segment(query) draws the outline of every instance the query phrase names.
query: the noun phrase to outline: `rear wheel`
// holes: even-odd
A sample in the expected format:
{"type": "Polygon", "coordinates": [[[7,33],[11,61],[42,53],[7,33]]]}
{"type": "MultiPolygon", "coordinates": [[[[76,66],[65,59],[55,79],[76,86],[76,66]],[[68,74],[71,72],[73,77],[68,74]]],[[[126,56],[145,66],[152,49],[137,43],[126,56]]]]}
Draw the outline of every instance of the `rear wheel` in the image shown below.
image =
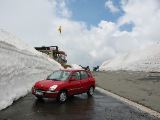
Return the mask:
{"type": "Polygon", "coordinates": [[[92,85],[87,92],[88,97],[89,96],[93,96],[94,92],[94,87],[92,85]]]}
{"type": "Polygon", "coordinates": [[[68,97],[67,92],[65,91],[61,91],[58,96],[57,100],[61,103],[67,102],[66,101],[68,97]]]}

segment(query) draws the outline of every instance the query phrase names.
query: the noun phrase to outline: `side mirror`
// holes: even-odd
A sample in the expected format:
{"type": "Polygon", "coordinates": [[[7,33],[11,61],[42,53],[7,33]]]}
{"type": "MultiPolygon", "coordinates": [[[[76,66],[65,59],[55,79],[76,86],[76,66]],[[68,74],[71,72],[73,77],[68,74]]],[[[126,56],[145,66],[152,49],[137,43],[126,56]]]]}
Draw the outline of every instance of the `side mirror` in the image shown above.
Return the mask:
{"type": "Polygon", "coordinates": [[[69,80],[70,81],[76,81],[76,79],[71,77],[69,80]]]}

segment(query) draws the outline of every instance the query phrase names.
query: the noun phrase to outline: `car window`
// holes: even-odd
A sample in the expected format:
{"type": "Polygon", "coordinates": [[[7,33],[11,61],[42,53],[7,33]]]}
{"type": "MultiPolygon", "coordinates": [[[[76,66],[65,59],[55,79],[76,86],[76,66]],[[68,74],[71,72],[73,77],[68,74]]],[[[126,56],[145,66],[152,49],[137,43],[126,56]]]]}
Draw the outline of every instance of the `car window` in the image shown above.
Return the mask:
{"type": "Polygon", "coordinates": [[[88,76],[89,77],[93,77],[91,72],[89,71],[87,72],[88,76]]]}
{"type": "Polygon", "coordinates": [[[88,78],[88,74],[84,71],[81,71],[81,79],[85,79],[88,78]]]}
{"type": "Polygon", "coordinates": [[[80,73],[78,72],[74,72],[71,77],[77,79],[75,80],[80,80],[80,73]]]}
{"type": "Polygon", "coordinates": [[[58,71],[55,71],[46,78],[49,80],[56,80],[63,81],[67,80],[70,74],[70,72],[64,71],[60,71],[62,70],[58,71]]]}

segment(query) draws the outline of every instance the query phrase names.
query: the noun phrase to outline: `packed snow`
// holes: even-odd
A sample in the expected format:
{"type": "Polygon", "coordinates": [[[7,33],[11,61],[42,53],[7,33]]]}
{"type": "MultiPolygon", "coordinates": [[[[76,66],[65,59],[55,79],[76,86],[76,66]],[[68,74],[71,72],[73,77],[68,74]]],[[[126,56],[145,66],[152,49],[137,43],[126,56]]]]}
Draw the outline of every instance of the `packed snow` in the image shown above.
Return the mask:
{"type": "Polygon", "coordinates": [[[71,64],[71,68],[66,68],[68,69],[72,69],[73,70],[78,69],[79,70],[84,69],[82,67],[76,64],[71,64]]]}
{"type": "Polygon", "coordinates": [[[36,81],[44,79],[47,75],[53,71],[58,69],[62,69],[61,65],[47,56],[37,51],[32,47],[26,44],[21,40],[14,35],[6,31],[2,30],[0,30],[0,96],[1,94],[0,101],[0,110],[1,110],[12,104],[14,100],[16,100],[21,97],[26,95],[29,91],[30,93],[31,88],[36,81]]]}
{"type": "Polygon", "coordinates": [[[128,53],[124,55],[120,55],[117,57],[113,59],[108,60],[104,62],[103,63],[100,67],[100,70],[103,71],[107,71],[124,70],[140,71],[153,72],[160,72],[160,44],[154,44],[147,46],[144,48],[139,49],[131,51],[128,53]]]}

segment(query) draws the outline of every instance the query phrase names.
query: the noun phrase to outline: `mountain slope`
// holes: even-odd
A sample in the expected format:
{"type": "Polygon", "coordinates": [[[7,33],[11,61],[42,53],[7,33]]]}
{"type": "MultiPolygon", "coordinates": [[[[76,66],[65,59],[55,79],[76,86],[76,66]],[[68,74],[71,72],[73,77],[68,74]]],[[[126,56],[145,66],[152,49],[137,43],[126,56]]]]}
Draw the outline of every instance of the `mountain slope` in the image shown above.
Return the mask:
{"type": "Polygon", "coordinates": [[[148,71],[146,72],[153,71],[160,72],[160,45],[158,44],[153,44],[151,45],[146,47],[142,49],[140,49],[134,50],[124,55],[121,55],[113,59],[105,61],[100,67],[100,70],[104,71],[113,70],[124,70],[141,71],[148,71]]]}

